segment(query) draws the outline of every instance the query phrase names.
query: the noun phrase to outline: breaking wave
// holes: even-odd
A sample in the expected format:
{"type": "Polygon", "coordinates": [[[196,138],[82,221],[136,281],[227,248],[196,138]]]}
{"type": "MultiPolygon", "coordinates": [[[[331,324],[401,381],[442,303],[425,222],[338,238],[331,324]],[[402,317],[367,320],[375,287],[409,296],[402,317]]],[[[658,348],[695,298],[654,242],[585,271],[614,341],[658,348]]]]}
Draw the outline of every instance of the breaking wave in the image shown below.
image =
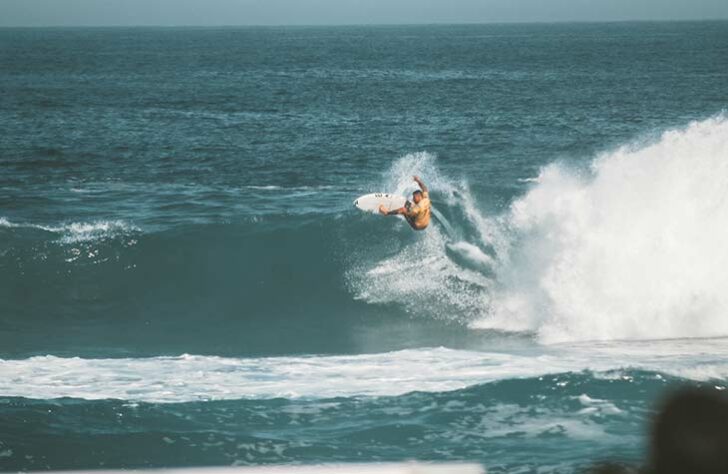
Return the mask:
{"type": "Polygon", "coordinates": [[[412,392],[446,392],[492,382],[589,371],[595,378],[621,378],[624,371],[639,370],[676,377],[696,381],[710,381],[723,387],[728,379],[728,351],[725,339],[712,340],[654,341],[637,345],[628,343],[578,344],[567,345],[544,352],[520,353],[468,351],[443,348],[422,348],[374,354],[245,358],[193,355],[167,357],[91,359],[75,357],[38,356],[15,360],[0,360],[0,393],[6,396],[46,399],[67,397],[89,399],[116,399],[163,403],[175,403],[206,400],[292,398],[319,398],[365,396],[397,396],[412,392]]]}
{"type": "Polygon", "coordinates": [[[4,217],[0,217],[0,227],[16,229],[35,229],[59,235],[59,242],[66,244],[106,239],[140,232],[140,228],[122,220],[99,220],[88,222],[74,222],[65,224],[51,225],[47,225],[32,223],[26,223],[12,222],[4,217]]]}
{"type": "Polygon", "coordinates": [[[447,226],[435,225],[422,235],[403,237],[401,246],[373,259],[362,250],[351,266],[348,280],[355,295],[370,302],[397,302],[414,312],[467,322],[473,328],[533,333],[545,344],[567,341],[696,337],[716,337],[728,334],[728,191],[728,119],[720,116],[668,131],[652,142],[630,144],[595,158],[587,170],[556,162],[542,169],[531,188],[501,215],[489,216],[483,212],[464,181],[449,180],[437,167],[435,156],[425,153],[407,155],[394,164],[383,187],[401,193],[411,191],[411,174],[421,174],[432,187],[434,206],[454,224],[455,231],[446,232],[447,226]]]}

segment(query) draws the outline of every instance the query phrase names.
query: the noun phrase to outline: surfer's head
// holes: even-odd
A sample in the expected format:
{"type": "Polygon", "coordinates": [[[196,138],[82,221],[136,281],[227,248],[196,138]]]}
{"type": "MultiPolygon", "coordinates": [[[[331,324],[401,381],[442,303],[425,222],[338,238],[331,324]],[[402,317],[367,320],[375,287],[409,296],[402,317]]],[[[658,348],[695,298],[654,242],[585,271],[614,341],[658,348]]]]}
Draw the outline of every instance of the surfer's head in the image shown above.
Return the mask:
{"type": "Polygon", "coordinates": [[[413,192],[412,196],[412,200],[413,200],[415,204],[419,203],[422,198],[423,198],[423,194],[422,191],[418,190],[417,190],[413,192]]]}

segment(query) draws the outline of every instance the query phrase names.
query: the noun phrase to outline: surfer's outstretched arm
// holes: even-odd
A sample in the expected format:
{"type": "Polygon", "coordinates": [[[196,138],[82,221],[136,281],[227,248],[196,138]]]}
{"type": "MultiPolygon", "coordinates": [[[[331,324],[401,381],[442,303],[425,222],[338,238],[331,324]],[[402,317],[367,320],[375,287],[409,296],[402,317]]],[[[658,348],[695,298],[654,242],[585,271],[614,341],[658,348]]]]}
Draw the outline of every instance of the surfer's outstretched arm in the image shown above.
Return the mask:
{"type": "Polygon", "coordinates": [[[423,192],[428,192],[428,188],[427,187],[421,179],[417,176],[413,176],[413,179],[418,185],[422,191],[423,192]]]}
{"type": "Polygon", "coordinates": [[[384,215],[404,215],[405,219],[411,227],[415,230],[422,230],[422,228],[418,227],[412,217],[412,216],[408,215],[408,211],[406,207],[403,207],[389,211],[387,209],[384,205],[380,205],[379,212],[384,215]]]}
{"type": "Polygon", "coordinates": [[[379,210],[380,213],[384,215],[395,215],[406,214],[407,211],[405,207],[402,207],[398,209],[388,210],[384,205],[380,205],[379,210]]]}

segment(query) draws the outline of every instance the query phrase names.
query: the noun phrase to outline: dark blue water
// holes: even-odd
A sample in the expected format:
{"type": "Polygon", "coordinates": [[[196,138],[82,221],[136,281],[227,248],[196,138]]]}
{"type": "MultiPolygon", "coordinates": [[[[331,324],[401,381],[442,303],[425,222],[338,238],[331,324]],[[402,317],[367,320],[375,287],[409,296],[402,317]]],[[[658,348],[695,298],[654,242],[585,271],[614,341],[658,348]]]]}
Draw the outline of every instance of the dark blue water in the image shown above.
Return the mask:
{"type": "Polygon", "coordinates": [[[602,458],[641,462],[650,414],[667,387],[682,383],[725,384],[728,289],[725,285],[728,152],[728,23],[722,22],[436,26],[235,28],[0,29],[0,374],[0,470],[401,460],[470,460],[484,463],[492,472],[575,472],[602,458]],[[439,218],[422,234],[397,221],[359,213],[350,204],[360,194],[379,191],[410,193],[414,173],[428,182],[439,218]],[[605,344],[596,357],[586,340],[605,344]]]}

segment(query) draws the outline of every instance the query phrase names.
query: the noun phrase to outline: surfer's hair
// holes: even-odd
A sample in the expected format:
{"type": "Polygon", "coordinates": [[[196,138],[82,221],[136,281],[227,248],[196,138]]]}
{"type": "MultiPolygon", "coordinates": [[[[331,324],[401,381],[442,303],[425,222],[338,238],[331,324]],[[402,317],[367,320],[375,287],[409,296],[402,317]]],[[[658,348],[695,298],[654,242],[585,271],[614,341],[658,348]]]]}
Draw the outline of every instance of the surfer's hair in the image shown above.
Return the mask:
{"type": "Polygon", "coordinates": [[[421,195],[423,194],[421,190],[415,190],[413,193],[413,195],[417,195],[417,194],[421,195]]]}

